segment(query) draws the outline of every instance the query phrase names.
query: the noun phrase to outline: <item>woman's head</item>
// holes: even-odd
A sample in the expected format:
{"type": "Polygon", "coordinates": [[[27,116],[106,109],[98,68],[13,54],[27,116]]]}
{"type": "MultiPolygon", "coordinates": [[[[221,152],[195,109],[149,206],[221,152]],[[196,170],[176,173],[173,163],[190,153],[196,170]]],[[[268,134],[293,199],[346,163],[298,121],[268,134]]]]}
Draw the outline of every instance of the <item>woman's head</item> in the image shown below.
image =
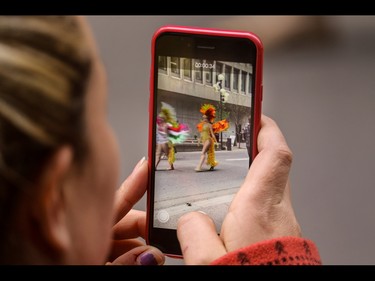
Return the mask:
{"type": "Polygon", "coordinates": [[[118,171],[117,146],[105,115],[106,85],[104,71],[87,25],[83,19],[78,17],[50,16],[35,17],[23,16],[17,17],[0,17],[0,229],[0,261],[4,263],[91,263],[102,262],[109,247],[111,225],[113,214],[112,206],[118,171]],[[22,248],[24,256],[20,256],[17,246],[22,248]]]}

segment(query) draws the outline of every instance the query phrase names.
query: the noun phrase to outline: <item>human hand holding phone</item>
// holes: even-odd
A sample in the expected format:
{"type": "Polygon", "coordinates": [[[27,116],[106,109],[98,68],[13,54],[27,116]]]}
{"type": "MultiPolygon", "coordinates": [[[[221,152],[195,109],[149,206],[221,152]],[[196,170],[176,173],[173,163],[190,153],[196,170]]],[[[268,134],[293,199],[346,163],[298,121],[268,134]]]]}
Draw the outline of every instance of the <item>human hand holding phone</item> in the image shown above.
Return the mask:
{"type": "Polygon", "coordinates": [[[135,204],[142,198],[147,188],[148,174],[148,168],[147,161],[143,157],[136,166],[133,171],[116,192],[115,203],[115,210],[116,216],[113,228],[113,237],[112,248],[106,264],[109,265],[162,265],[165,261],[165,257],[159,249],[146,244],[137,238],[141,237],[145,239],[146,235],[145,231],[146,227],[146,212],[132,209],[135,204]]]}
{"type": "Polygon", "coordinates": [[[223,222],[219,237],[212,219],[208,216],[200,212],[194,212],[186,214],[180,218],[178,222],[177,233],[185,264],[208,264],[230,252],[258,242],[274,238],[288,236],[301,237],[300,227],[295,216],[290,197],[289,173],[292,161],[292,153],[276,123],[270,118],[262,115],[261,129],[258,136],[258,145],[259,153],[255,158],[241,187],[231,204],[223,222]]]}

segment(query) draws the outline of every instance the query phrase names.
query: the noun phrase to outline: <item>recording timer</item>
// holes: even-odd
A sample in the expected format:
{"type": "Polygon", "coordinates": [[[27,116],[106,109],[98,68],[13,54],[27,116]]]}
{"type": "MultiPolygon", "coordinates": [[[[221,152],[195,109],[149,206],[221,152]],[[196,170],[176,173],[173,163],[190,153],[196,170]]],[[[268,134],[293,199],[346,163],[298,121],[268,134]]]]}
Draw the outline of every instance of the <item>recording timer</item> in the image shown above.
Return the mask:
{"type": "Polygon", "coordinates": [[[200,62],[195,62],[195,68],[199,68],[212,69],[215,67],[215,62],[211,63],[203,62],[204,63],[200,62]]]}

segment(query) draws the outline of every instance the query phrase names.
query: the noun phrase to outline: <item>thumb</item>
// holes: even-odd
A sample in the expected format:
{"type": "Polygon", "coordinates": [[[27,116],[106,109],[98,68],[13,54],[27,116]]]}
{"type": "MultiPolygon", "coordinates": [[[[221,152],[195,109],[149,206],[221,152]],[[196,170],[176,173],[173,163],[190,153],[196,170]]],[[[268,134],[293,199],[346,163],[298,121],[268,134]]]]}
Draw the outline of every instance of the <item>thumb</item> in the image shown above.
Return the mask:
{"type": "Polygon", "coordinates": [[[253,195],[254,202],[259,204],[270,203],[273,205],[277,205],[283,199],[286,185],[289,175],[292,163],[293,155],[287,144],[285,139],[277,124],[270,118],[264,115],[262,117],[262,125],[258,137],[258,145],[259,153],[255,158],[251,166],[244,183],[244,187],[252,187],[250,188],[241,188],[239,197],[245,200],[250,199],[243,193],[249,193],[253,195]]]}
{"type": "Polygon", "coordinates": [[[213,220],[205,214],[200,212],[192,212],[184,215],[178,220],[177,232],[178,240],[179,240],[185,264],[192,265],[203,265],[207,264],[227,253],[221,240],[216,231],[213,220]]]}

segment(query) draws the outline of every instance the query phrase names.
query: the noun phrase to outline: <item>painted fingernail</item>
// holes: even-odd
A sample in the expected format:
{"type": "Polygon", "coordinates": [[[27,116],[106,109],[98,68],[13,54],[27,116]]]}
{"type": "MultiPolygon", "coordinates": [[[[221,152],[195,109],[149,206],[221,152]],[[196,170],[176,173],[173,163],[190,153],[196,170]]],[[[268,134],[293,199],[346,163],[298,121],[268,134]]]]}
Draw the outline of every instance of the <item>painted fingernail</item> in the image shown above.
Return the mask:
{"type": "Polygon", "coordinates": [[[156,259],[152,253],[148,252],[142,254],[138,257],[138,261],[140,265],[158,265],[158,263],[156,259]]]}

